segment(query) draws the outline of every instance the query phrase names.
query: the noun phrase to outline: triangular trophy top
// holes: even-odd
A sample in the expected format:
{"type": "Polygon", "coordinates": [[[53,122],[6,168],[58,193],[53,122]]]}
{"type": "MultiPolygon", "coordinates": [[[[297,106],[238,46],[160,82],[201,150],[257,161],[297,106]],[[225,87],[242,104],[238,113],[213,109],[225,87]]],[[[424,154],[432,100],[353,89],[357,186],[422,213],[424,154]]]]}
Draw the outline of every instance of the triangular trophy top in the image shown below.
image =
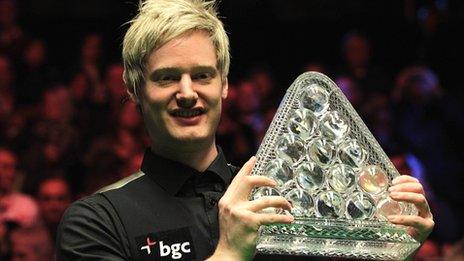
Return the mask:
{"type": "MultiPolygon", "coordinates": [[[[251,175],[265,175],[278,182],[275,188],[266,187],[258,188],[253,192],[252,198],[270,195],[281,195],[287,198],[293,205],[292,213],[295,217],[295,223],[291,225],[264,226],[258,244],[258,251],[265,253],[277,253],[307,255],[320,255],[385,259],[403,258],[417,248],[419,244],[407,234],[403,228],[391,224],[386,221],[386,216],[393,214],[416,214],[415,206],[394,201],[388,195],[388,189],[393,178],[400,175],[381,147],[348,100],[337,86],[329,77],[317,72],[306,72],[299,76],[288,89],[257,152],[257,160],[251,175]],[[358,247],[343,248],[343,245],[354,245],[358,247]],[[293,247],[286,246],[290,241],[293,247]],[[324,246],[332,246],[327,250],[324,246]],[[341,245],[336,247],[338,241],[341,245]]],[[[265,211],[281,211],[273,208],[265,211]]]]}

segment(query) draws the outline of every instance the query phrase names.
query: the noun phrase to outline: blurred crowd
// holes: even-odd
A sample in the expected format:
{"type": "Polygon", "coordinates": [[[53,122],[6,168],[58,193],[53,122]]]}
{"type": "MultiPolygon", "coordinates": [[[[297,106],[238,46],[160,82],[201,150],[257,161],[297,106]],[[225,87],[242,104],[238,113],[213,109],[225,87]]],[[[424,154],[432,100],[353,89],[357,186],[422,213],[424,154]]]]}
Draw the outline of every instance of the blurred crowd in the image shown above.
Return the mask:
{"type": "MultiPolygon", "coordinates": [[[[123,67],[120,62],[110,62],[102,56],[105,45],[100,33],[90,33],[84,37],[79,50],[68,50],[79,54],[79,59],[70,61],[65,69],[56,67],[47,60],[51,51],[47,46],[47,39],[33,38],[18,23],[15,1],[0,0],[0,260],[52,260],[55,231],[63,213],[71,202],[135,172],[139,169],[144,149],[150,146],[139,111],[133,102],[129,101],[122,78],[123,67]]],[[[321,62],[309,61],[300,71],[320,71],[334,79],[402,174],[411,175],[419,179],[424,186],[436,221],[436,228],[417,256],[416,260],[438,260],[442,258],[463,258],[464,249],[462,200],[463,170],[462,154],[464,122],[462,115],[462,103],[441,84],[440,77],[430,66],[428,45],[440,24],[440,10],[431,8],[418,23],[418,30],[423,31],[424,39],[418,47],[417,59],[394,75],[384,70],[381,64],[374,64],[371,58],[376,50],[367,35],[355,30],[346,33],[341,42],[341,53],[338,66],[330,66],[321,62]]],[[[274,80],[266,63],[249,68],[242,78],[230,82],[228,98],[224,101],[222,118],[217,134],[217,138],[229,161],[239,166],[255,153],[274,115],[286,88],[274,80]]]]}

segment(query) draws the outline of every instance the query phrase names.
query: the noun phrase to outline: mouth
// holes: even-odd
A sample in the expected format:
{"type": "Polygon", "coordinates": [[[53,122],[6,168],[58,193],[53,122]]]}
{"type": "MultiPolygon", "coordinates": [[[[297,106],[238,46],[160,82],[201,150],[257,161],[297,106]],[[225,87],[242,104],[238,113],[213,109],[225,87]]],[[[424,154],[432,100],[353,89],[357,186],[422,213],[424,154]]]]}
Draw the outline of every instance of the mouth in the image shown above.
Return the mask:
{"type": "Polygon", "coordinates": [[[181,108],[177,109],[176,109],[169,111],[169,114],[174,117],[189,118],[190,118],[202,115],[202,114],[206,113],[206,109],[204,108],[192,108],[188,109],[181,108]]]}

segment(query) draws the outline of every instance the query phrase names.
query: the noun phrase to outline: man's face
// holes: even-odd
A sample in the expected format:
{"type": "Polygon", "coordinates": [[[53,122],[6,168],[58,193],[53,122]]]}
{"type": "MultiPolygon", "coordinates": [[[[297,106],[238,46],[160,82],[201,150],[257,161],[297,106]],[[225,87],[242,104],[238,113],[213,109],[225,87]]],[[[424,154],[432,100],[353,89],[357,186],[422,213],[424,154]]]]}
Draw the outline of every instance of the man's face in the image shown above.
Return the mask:
{"type": "Polygon", "coordinates": [[[146,126],[155,147],[173,148],[173,144],[193,144],[197,143],[206,144],[214,141],[214,137],[221,113],[221,100],[227,96],[227,82],[221,81],[221,75],[217,68],[217,60],[214,46],[206,33],[202,31],[195,31],[170,41],[148,56],[145,87],[143,88],[140,101],[146,126]]]}
{"type": "Polygon", "coordinates": [[[71,197],[68,185],[63,181],[59,179],[52,179],[46,181],[40,185],[38,194],[39,204],[42,214],[46,222],[52,224],[58,224],[60,220],[62,215],[71,202],[71,197]]]}

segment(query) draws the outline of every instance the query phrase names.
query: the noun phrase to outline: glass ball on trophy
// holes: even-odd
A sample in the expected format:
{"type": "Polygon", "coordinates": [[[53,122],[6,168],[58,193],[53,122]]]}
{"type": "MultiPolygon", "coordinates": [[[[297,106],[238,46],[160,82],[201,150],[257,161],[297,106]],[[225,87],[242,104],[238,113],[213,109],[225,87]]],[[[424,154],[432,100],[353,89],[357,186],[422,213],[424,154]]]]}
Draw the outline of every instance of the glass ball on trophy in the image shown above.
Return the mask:
{"type": "Polygon", "coordinates": [[[309,192],[313,192],[322,187],[325,180],[324,170],[318,165],[317,165],[312,162],[305,162],[298,166],[295,170],[296,181],[299,186],[303,189],[309,192]]]}

